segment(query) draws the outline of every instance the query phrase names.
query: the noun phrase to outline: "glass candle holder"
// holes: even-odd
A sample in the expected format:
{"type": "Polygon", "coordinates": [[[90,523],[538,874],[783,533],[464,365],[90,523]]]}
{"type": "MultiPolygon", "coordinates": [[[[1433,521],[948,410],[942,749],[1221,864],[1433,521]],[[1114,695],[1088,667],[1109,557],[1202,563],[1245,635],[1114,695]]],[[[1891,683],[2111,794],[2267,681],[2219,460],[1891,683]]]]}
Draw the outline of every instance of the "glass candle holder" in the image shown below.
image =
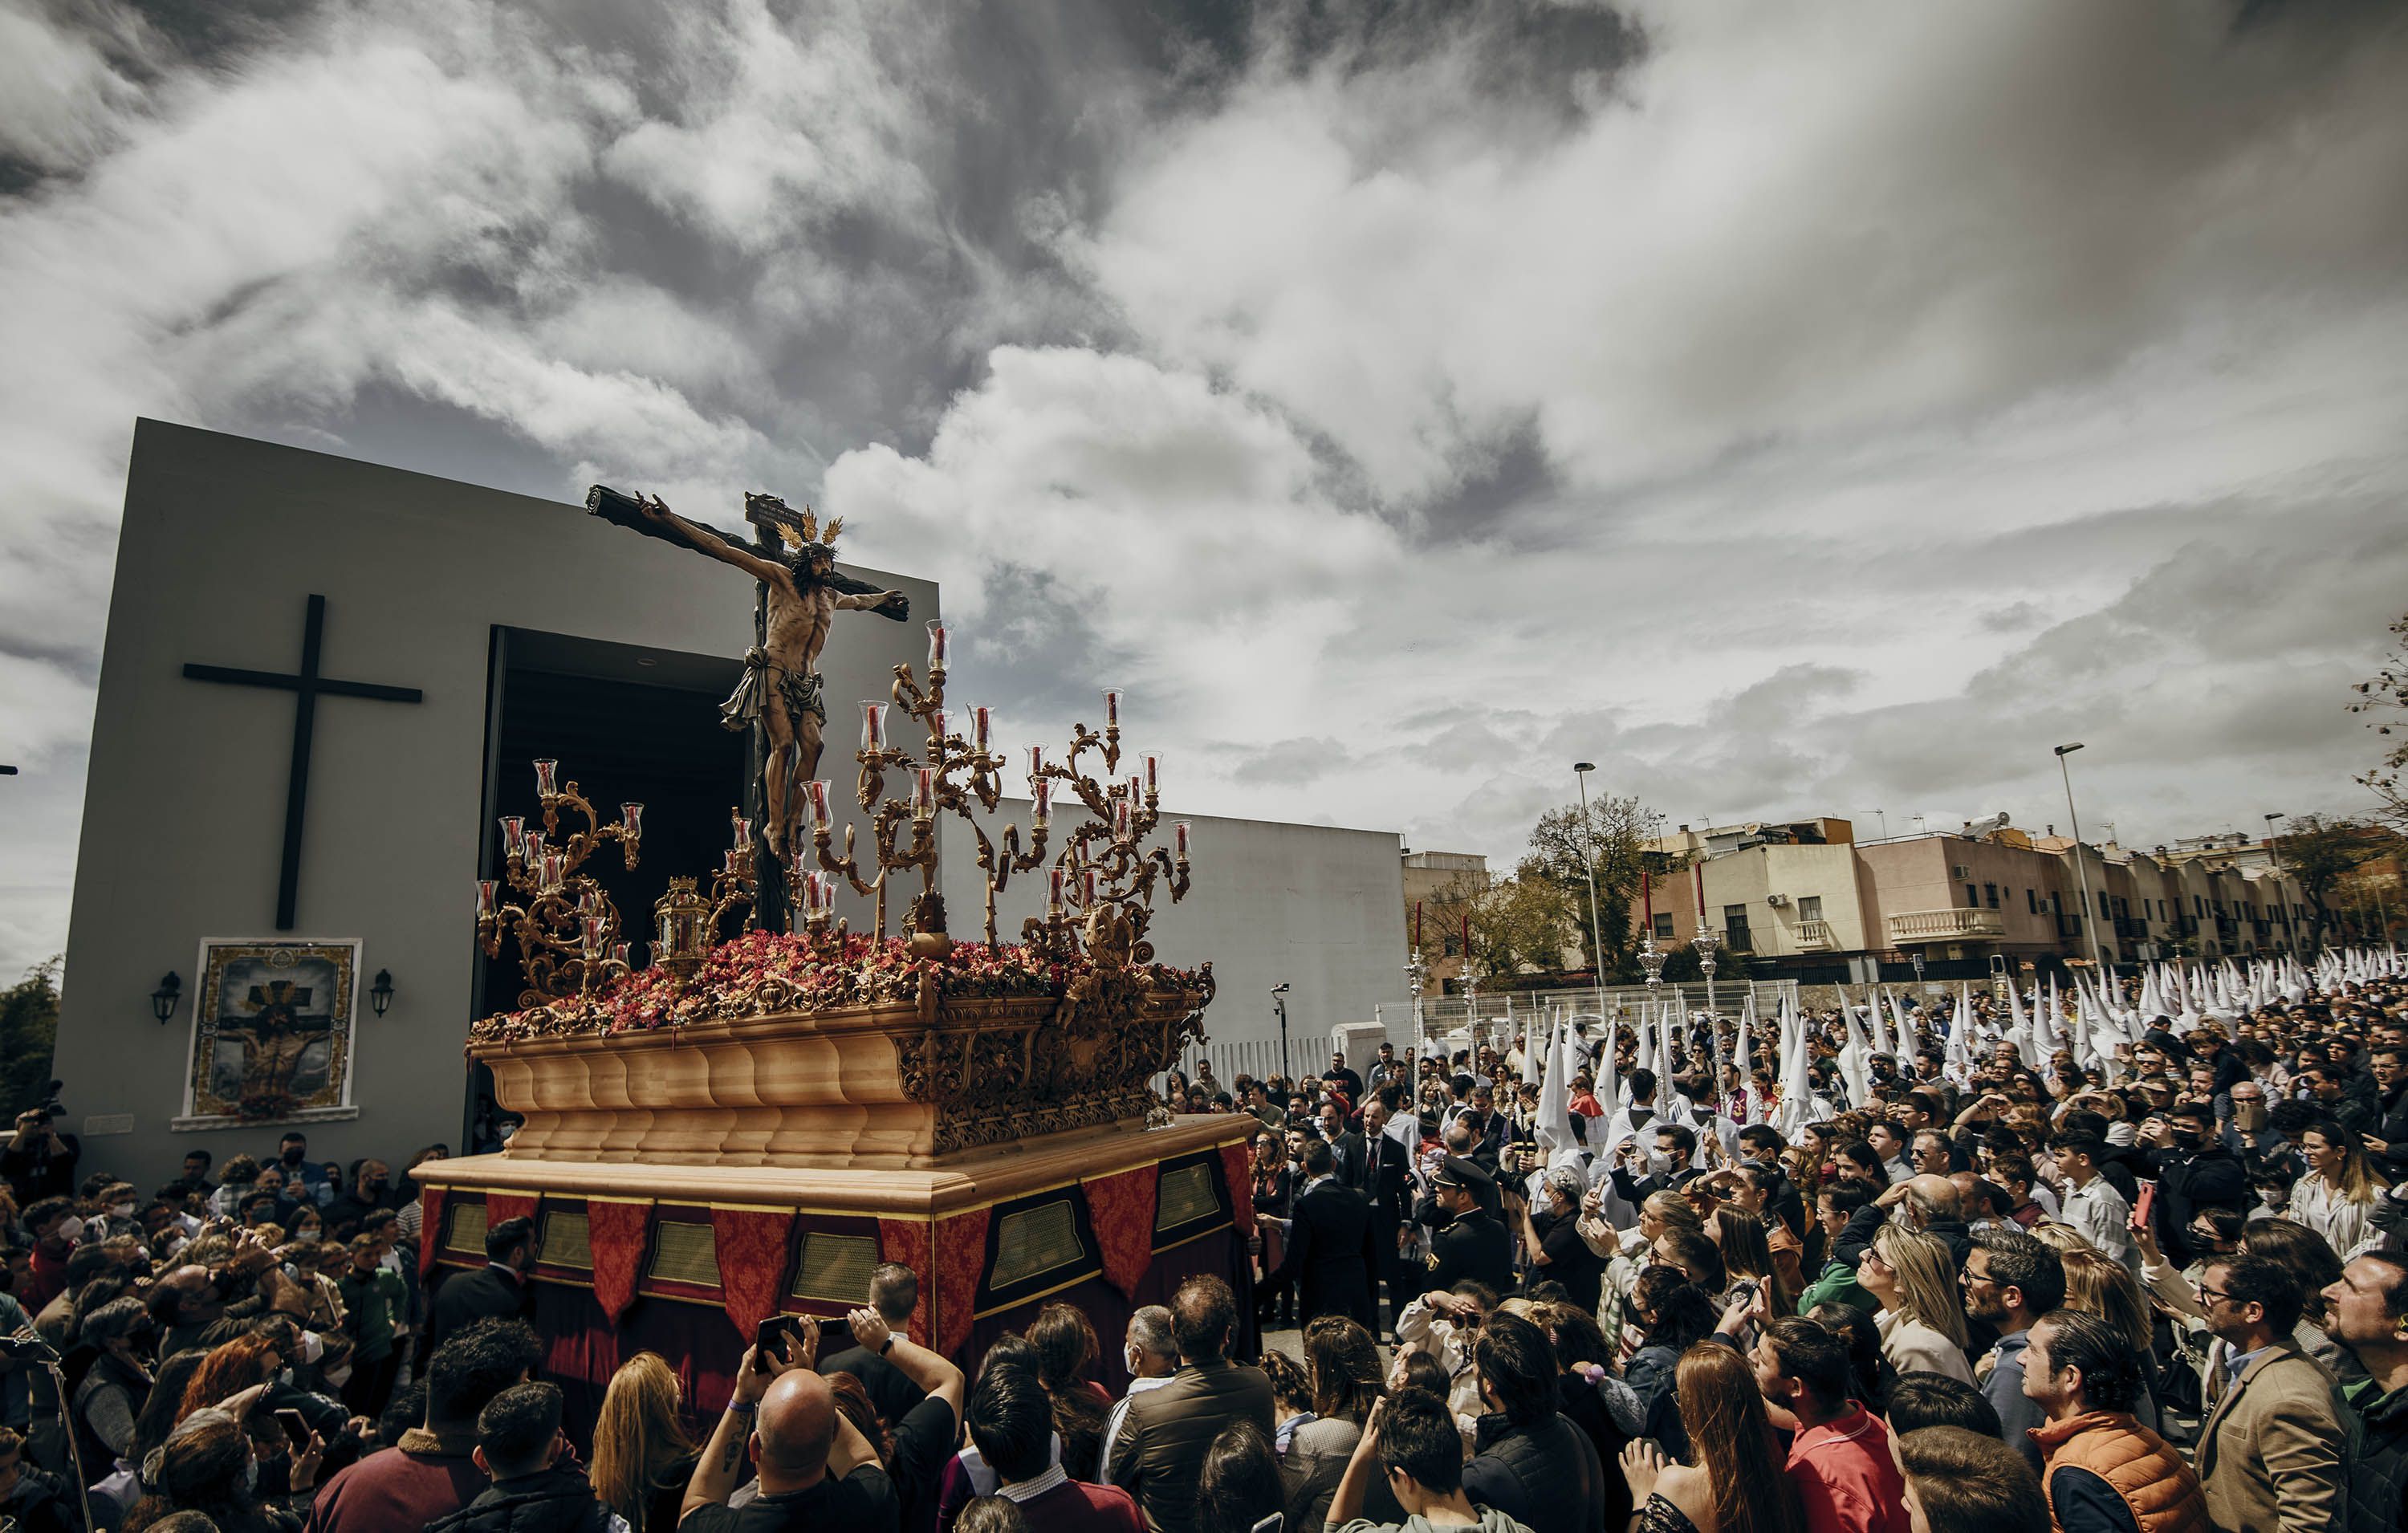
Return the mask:
{"type": "Polygon", "coordinates": [[[627,802],[622,804],[622,822],[625,840],[632,842],[640,839],[644,805],[639,802],[627,802]]]}
{"type": "Polygon", "coordinates": [[[1120,725],[1119,714],[1122,694],[1118,689],[1108,689],[1103,692],[1105,709],[1105,726],[1108,731],[1117,731],[1120,725]]]}
{"type": "Polygon", "coordinates": [[[1044,829],[1049,823],[1053,792],[1053,779],[1041,776],[1033,776],[1028,780],[1032,804],[1032,827],[1039,829],[1044,829]]]}
{"type": "Polygon", "coordinates": [[[985,705],[974,705],[969,709],[970,727],[970,750],[982,757],[989,752],[992,725],[993,709],[985,705]]]}
{"type": "Polygon", "coordinates": [[[887,704],[872,699],[862,701],[863,718],[862,751],[867,752],[882,751],[885,747],[884,713],[887,704]]]}
{"type": "Polygon", "coordinates": [[[556,759],[537,759],[533,764],[539,796],[547,799],[557,795],[556,776],[558,764],[556,759]]]}
{"type": "Polygon", "coordinates": [[[928,646],[927,667],[931,673],[939,672],[949,668],[949,634],[942,619],[927,620],[928,646]]]}
{"type": "Polygon", "coordinates": [[[915,821],[924,822],[933,818],[936,807],[935,782],[936,775],[934,767],[920,766],[912,768],[912,790],[910,811],[915,821]]]}
{"type": "Polygon", "coordinates": [[[497,900],[498,880],[478,880],[477,883],[478,893],[477,911],[480,919],[491,919],[497,916],[497,900]]]}
{"type": "Polygon", "coordinates": [[[827,780],[812,780],[805,785],[815,830],[824,831],[829,828],[832,822],[829,795],[831,786],[827,780]]]}
{"type": "Polygon", "coordinates": [[[525,852],[526,832],[523,817],[509,816],[500,819],[506,855],[513,859],[523,858],[525,852]]]}

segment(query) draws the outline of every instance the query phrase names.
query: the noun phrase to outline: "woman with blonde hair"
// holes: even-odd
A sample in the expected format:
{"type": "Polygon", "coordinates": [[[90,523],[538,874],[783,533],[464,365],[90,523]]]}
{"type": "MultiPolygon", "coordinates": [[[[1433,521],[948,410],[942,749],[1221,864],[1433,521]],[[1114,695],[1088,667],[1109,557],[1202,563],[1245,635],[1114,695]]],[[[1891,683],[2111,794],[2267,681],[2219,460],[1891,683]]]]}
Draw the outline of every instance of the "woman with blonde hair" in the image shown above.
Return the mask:
{"type": "Polygon", "coordinates": [[[678,1378],[661,1354],[647,1351],[637,1354],[616,1370],[608,1386],[595,1428],[591,1481],[598,1498],[638,1533],[671,1533],[699,1448],[679,1414],[682,1393],[678,1378]]]}
{"type": "Polygon", "coordinates": [[[2132,1414],[2154,1432],[2158,1429],[2160,1417],[2153,1383],[2157,1371],[2152,1353],[2153,1313],[2137,1278],[2122,1262],[2087,1246],[2060,1254],[2065,1285],[2064,1307],[2100,1317],[2123,1336],[2138,1359],[2142,1388],[2132,1406],[2132,1414]]]}
{"type": "Polygon", "coordinates": [[[2344,1263],[2381,1242],[2383,1233],[2374,1227],[2371,1216],[2388,1182],[2373,1170],[2361,1141],[2331,1120],[2317,1120],[2301,1130],[2300,1152],[2309,1170],[2293,1186],[2287,1216],[2323,1237],[2344,1263]]]}
{"type": "Polygon", "coordinates": [[[1857,1282],[1881,1306],[1876,1321],[1884,1354],[1899,1373],[1921,1370],[1938,1372],[1971,1385],[1975,1381],[1965,1353],[1969,1333],[1946,1244],[1936,1237],[1885,1224],[1858,1264],[1857,1282]]]}

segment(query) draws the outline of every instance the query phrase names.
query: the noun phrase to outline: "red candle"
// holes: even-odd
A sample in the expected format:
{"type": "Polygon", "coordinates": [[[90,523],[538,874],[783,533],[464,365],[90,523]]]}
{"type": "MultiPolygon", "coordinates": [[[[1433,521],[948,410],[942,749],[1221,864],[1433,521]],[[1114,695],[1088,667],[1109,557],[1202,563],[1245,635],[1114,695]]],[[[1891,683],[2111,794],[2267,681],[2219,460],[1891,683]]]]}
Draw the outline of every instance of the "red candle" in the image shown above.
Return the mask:
{"type": "Polygon", "coordinates": [[[1176,822],[1174,827],[1174,858],[1176,862],[1182,864],[1189,862],[1191,828],[1188,822],[1176,822]]]}
{"type": "Polygon", "coordinates": [[[1035,828],[1044,828],[1050,817],[1052,791],[1052,779],[1040,776],[1032,776],[1029,781],[1032,802],[1032,824],[1035,828]]]}
{"type": "Polygon", "coordinates": [[[525,848],[525,832],[523,817],[510,816],[500,819],[507,856],[515,859],[523,856],[525,848]]]}
{"type": "Polygon", "coordinates": [[[491,917],[496,914],[497,880],[478,880],[478,912],[480,917],[491,917]]]}
{"type": "Polygon", "coordinates": [[[1058,918],[1063,911],[1066,887],[1066,872],[1062,867],[1056,867],[1049,870],[1049,913],[1058,918]]]}
{"type": "Polygon", "coordinates": [[[1118,689],[1107,689],[1103,694],[1105,705],[1105,722],[1107,730],[1117,730],[1119,726],[1118,715],[1122,694],[1118,689]]]}
{"type": "Polygon", "coordinates": [[[827,780],[811,780],[807,785],[807,794],[810,803],[815,829],[826,829],[831,823],[829,797],[830,785],[827,780]]]}
{"type": "Polygon", "coordinates": [[[539,796],[548,798],[556,795],[556,772],[558,762],[553,759],[538,759],[533,763],[536,773],[539,796]]]}
{"type": "Polygon", "coordinates": [[[939,709],[930,711],[929,722],[932,738],[940,744],[946,737],[949,720],[946,710],[939,709]]]}
{"type": "Polygon", "coordinates": [[[988,753],[990,738],[993,709],[985,705],[974,705],[970,709],[972,734],[971,750],[982,756],[988,753]]]}
{"type": "Polygon", "coordinates": [[[932,673],[947,669],[949,657],[949,635],[941,619],[931,619],[926,624],[929,638],[928,668],[932,673]]]}
{"type": "Polygon", "coordinates": [[[884,747],[883,714],[886,706],[878,700],[863,700],[863,719],[862,750],[866,752],[882,751],[884,747]]]}
{"type": "Polygon", "coordinates": [[[1149,802],[1158,797],[1158,755],[1148,753],[1141,757],[1144,792],[1149,802]]]}
{"type": "Polygon", "coordinates": [[[911,802],[911,812],[914,819],[924,821],[933,818],[935,810],[935,771],[932,767],[919,766],[913,768],[913,783],[911,802]]]}

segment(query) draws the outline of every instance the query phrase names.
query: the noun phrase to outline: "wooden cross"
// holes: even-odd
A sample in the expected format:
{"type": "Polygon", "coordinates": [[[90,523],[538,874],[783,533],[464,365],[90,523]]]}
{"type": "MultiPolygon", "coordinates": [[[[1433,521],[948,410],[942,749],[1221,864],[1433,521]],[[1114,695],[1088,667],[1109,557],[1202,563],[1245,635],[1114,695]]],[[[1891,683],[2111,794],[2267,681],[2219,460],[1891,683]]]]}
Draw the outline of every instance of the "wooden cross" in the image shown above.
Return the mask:
{"type": "Polygon", "coordinates": [[[292,691],[296,698],[276,921],[278,931],[291,931],[294,927],[304,813],[317,698],[321,694],[414,704],[423,700],[420,689],[326,679],[319,674],[326,598],[314,593],[308,596],[300,673],[285,674],[196,664],[185,664],[182,674],[188,679],[292,691]]]}

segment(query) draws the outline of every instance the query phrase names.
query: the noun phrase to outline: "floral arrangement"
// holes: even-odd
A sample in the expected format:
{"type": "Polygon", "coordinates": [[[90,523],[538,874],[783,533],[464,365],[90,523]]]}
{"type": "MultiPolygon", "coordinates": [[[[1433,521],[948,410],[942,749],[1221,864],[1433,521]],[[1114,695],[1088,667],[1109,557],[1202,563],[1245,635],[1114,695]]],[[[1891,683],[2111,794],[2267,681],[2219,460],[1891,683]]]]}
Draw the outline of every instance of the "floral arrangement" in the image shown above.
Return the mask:
{"type": "MultiPolygon", "coordinates": [[[[643,968],[592,993],[480,1020],[471,1029],[472,1043],[511,1042],[536,1038],[647,1030],[773,1013],[811,1014],[856,1007],[915,1002],[925,981],[934,980],[940,998],[1060,997],[1068,984],[1091,966],[1083,956],[1065,962],[1014,944],[961,943],[943,955],[913,954],[904,938],[878,939],[865,934],[817,937],[754,930],[714,949],[692,976],[683,980],[658,967],[643,968]]],[[[1204,984],[1197,972],[1153,963],[1140,967],[1152,990],[1196,991],[1204,984]]]]}

